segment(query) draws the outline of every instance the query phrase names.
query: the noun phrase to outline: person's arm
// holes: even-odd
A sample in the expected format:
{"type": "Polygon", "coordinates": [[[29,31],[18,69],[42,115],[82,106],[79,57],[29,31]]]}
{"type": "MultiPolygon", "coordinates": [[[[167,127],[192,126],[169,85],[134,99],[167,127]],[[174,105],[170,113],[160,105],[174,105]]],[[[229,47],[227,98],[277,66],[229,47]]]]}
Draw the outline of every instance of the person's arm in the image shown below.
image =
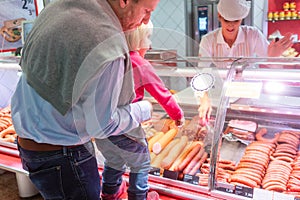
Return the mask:
{"type": "Polygon", "coordinates": [[[157,74],[156,74],[154,69],[150,63],[146,60],[144,60],[143,64],[140,66],[136,67],[134,73],[140,77],[142,81],[142,83],[145,89],[150,95],[154,97],[167,113],[170,117],[170,118],[174,120],[176,125],[181,126],[179,125],[183,125],[184,121],[184,115],[182,110],[171,93],[165,86],[163,82],[157,74]]]}
{"type": "Polygon", "coordinates": [[[269,43],[266,38],[262,33],[262,32],[257,29],[253,29],[251,39],[251,44],[255,44],[254,46],[254,50],[257,56],[260,57],[267,57],[265,56],[272,57],[280,57],[284,51],[291,47],[293,45],[291,37],[292,34],[290,33],[285,34],[283,38],[277,41],[272,41],[269,43]]]}
{"type": "MultiPolygon", "coordinates": [[[[199,116],[201,125],[205,125],[205,124],[210,117],[212,110],[211,104],[210,101],[208,94],[208,92],[204,92],[203,94],[199,95],[200,105],[198,109],[199,116]]],[[[207,36],[202,38],[199,45],[199,56],[202,57],[211,57],[213,56],[212,49],[212,41],[209,41],[208,36],[207,34],[207,36]]],[[[201,64],[197,65],[200,66],[201,66],[201,64]]],[[[205,64],[207,64],[206,62],[205,64]]]]}
{"type": "Polygon", "coordinates": [[[210,117],[212,110],[211,102],[209,96],[208,97],[208,92],[205,92],[201,95],[199,95],[200,101],[200,105],[198,109],[199,116],[201,125],[205,125],[210,117]]]}
{"type": "MultiPolygon", "coordinates": [[[[103,72],[90,81],[88,88],[86,90],[85,98],[83,105],[84,115],[87,125],[87,130],[89,134],[96,138],[102,138],[113,135],[118,135],[126,133],[141,125],[140,123],[151,118],[152,110],[152,106],[150,102],[146,101],[142,101],[135,103],[130,103],[120,106],[119,103],[120,99],[125,97],[120,96],[121,90],[124,86],[123,77],[124,79],[124,59],[121,58],[108,64],[103,72]]],[[[128,88],[128,92],[133,94],[133,88],[128,88]]]]}

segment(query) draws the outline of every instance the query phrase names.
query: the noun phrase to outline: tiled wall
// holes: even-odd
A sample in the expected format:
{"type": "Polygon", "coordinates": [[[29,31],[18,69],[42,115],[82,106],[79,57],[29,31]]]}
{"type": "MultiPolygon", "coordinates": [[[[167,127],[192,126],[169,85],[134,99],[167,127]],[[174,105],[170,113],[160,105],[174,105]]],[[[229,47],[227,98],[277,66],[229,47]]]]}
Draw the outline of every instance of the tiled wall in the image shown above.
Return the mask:
{"type": "Polygon", "coordinates": [[[185,26],[186,26],[185,11],[185,0],[161,0],[158,5],[158,6],[152,15],[152,21],[155,28],[154,29],[152,40],[152,47],[155,49],[176,49],[179,55],[185,55],[186,50],[185,35],[186,31],[185,26]]]}

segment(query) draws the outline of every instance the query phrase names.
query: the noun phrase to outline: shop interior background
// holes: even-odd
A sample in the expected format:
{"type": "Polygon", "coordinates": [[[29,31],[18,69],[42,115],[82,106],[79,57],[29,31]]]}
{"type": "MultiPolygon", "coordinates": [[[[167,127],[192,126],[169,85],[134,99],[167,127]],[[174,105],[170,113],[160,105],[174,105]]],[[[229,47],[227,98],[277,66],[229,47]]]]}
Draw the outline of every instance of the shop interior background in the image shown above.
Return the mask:
{"type": "MultiPolygon", "coordinates": [[[[157,8],[152,14],[151,19],[154,25],[154,31],[152,37],[151,36],[153,50],[175,50],[178,57],[196,56],[198,52],[193,49],[192,45],[197,46],[199,42],[192,39],[192,34],[190,28],[192,20],[193,22],[191,4],[200,1],[198,0],[160,0],[157,8]]],[[[252,0],[252,18],[253,20],[252,25],[258,28],[267,36],[267,20],[266,20],[268,5],[268,1],[252,0]]],[[[168,88],[179,91],[189,86],[189,81],[184,77],[161,77],[168,88]]],[[[42,9],[54,0],[36,0],[39,14],[42,10],[42,9]]],[[[186,63],[176,63],[176,67],[186,67],[186,63]]],[[[207,0],[207,2],[212,2],[217,3],[219,0],[207,0]]],[[[9,52],[4,53],[9,55],[9,52]]]]}
{"type": "MultiPolygon", "coordinates": [[[[196,52],[191,52],[188,39],[189,41],[191,38],[191,34],[189,28],[189,24],[192,19],[191,12],[189,7],[193,2],[198,0],[160,0],[158,6],[152,15],[151,19],[154,25],[155,30],[151,38],[152,42],[152,46],[161,49],[176,49],[179,56],[188,56],[195,55],[196,52]]],[[[267,20],[266,20],[268,5],[268,1],[252,0],[253,2],[252,25],[260,29],[267,37],[267,20]]],[[[54,0],[37,0],[38,8],[39,12],[49,3],[54,0]]],[[[207,2],[213,2],[217,3],[219,0],[207,0],[207,2]]]]}

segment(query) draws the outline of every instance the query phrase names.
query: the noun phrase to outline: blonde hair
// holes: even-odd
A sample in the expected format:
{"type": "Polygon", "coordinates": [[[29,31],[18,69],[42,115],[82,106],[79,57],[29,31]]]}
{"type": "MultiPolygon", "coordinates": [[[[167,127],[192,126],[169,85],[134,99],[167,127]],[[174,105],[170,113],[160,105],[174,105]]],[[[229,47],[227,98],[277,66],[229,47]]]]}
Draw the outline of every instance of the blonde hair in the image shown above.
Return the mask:
{"type": "Polygon", "coordinates": [[[134,30],[126,32],[125,34],[129,50],[130,51],[136,51],[144,48],[149,48],[151,42],[148,46],[144,44],[145,40],[147,40],[149,35],[152,35],[153,29],[153,25],[150,19],[149,22],[146,24],[142,24],[134,30]]]}

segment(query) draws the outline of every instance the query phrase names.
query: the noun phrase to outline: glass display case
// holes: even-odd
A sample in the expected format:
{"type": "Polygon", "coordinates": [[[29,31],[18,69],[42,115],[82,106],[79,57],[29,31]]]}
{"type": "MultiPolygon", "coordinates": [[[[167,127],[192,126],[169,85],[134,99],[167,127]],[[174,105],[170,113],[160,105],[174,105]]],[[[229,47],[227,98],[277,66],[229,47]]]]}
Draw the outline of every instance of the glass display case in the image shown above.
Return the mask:
{"type": "MultiPolygon", "coordinates": [[[[172,58],[164,60],[157,60],[148,58],[153,65],[157,73],[171,91],[184,112],[187,123],[179,130],[154,98],[146,94],[146,99],[152,102],[154,109],[153,119],[149,122],[143,124],[146,131],[151,157],[152,170],[150,172],[149,183],[151,188],[163,194],[179,199],[265,199],[297,199],[300,195],[300,153],[299,149],[300,133],[300,58],[198,58],[194,57],[172,58]],[[207,88],[213,110],[211,116],[206,125],[200,125],[198,116],[199,100],[199,93],[195,93],[190,84],[194,76],[201,74],[210,74],[213,78],[213,87],[207,88]]],[[[22,170],[15,143],[9,143],[0,140],[0,168],[20,173],[27,173],[22,170]]],[[[18,64],[18,58],[12,57],[0,58],[0,72],[13,72],[15,79],[9,79],[12,91],[18,79],[17,75],[21,70],[18,64]]]]}
{"type": "MultiPolygon", "coordinates": [[[[184,111],[188,124],[180,129],[172,141],[180,139],[178,143],[169,149],[169,153],[161,152],[167,154],[158,163],[155,159],[161,155],[153,150],[155,144],[151,147],[152,153],[153,174],[162,177],[167,184],[167,179],[177,180],[179,185],[187,183],[198,186],[188,187],[186,194],[189,194],[188,189],[193,192],[198,190],[199,194],[207,192],[211,198],[222,199],[297,199],[300,195],[300,154],[299,150],[300,136],[300,58],[184,58],[165,62],[178,62],[177,66],[170,67],[161,61],[150,60],[168,88],[172,89],[182,83],[187,87],[173,94],[184,111]],[[211,73],[215,78],[214,87],[208,91],[213,109],[211,118],[207,126],[200,126],[198,116],[199,99],[190,86],[191,78],[200,73],[211,73]],[[180,146],[185,134],[189,138],[185,145],[180,146]],[[172,165],[167,163],[173,160],[169,157],[174,157],[172,165]],[[199,157],[193,160],[188,156],[199,157]],[[187,165],[185,159],[190,160],[187,165]],[[177,81],[182,78],[186,81],[177,81]]],[[[155,111],[163,114],[163,110],[152,97],[147,98],[154,103],[155,111]]],[[[168,116],[161,115],[160,123],[168,124],[168,116]]],[[[155,120],[153,128],[161,128],[155,120]]],[[[161,129],[155,131],[167,133],[168,129],[161,129]]],[[[170,125],[169,129],[175,128],[170,125]]],[[[168,149],[168,145],[164,148],[168,149]]]]}

